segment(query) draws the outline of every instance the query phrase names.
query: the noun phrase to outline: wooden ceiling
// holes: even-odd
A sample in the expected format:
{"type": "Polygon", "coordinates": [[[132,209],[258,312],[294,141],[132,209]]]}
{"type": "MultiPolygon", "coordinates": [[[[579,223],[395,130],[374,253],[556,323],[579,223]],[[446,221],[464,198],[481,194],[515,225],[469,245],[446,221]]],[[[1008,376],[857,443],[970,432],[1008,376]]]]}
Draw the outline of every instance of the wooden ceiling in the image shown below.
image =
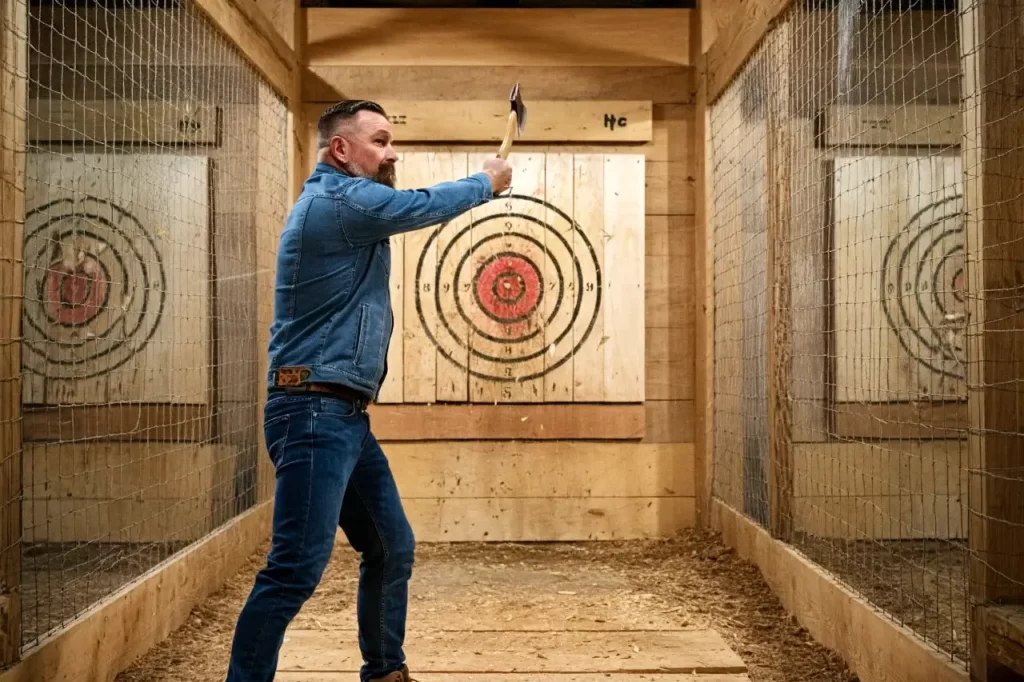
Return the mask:
{"type": "Polygon", "coordinates": [[[695,8],[695,0],[302,0],[302,7],[340,8],[539,8],[642,9],[695,8]]]}

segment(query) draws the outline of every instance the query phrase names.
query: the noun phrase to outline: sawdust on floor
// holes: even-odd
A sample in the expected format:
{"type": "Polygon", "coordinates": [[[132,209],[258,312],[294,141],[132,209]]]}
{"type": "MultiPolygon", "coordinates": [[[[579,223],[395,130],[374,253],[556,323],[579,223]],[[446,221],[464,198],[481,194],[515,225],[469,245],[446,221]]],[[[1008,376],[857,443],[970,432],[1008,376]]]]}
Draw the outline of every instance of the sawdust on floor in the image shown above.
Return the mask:
{"type": "MultiPolygon", "coordinates": [[[[497,543],[420,544],[410,595],[409,639],[436,629],[496,626],[527,629],[615,626],[642,629],[708,627],[718,631],[749,667],[749,678],[755,682],[853,682],[857,679],[837,656],[816,643],[801,626],[787,616],[754,565],[740,559],[713,534],[690,529],[669,540],[537,544],[497,543]]],[[[184,625],[118,676],[117,682],[223,681],[235,620],[251,586],[254,573],[262,566],[266,547],[261,547],[220,591],[195,608],[184,625]]],[[[295,628],[354,627],[354,598],[357,581],[358,557],[340,542],[318,590],[293,622],[295,628]]]]}

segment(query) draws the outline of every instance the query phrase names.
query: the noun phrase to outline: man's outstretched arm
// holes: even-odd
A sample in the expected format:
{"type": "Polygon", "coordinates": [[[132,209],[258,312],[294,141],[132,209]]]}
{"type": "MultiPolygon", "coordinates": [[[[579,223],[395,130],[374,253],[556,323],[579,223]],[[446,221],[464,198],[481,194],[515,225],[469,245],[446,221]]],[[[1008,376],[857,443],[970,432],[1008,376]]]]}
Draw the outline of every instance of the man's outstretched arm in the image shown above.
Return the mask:
{"type": "Polygon", "coordinates": [[[342,232],[352,245],[364,245],[395,235],[448,221],[475,207],[485,203],[508,187],[511,172],[503,170],[499,161],[494,169],[486,169],[460,180],[444,182],[422,189],[397,190],[369,180],[356,180],[334,199],[342,232]]]}

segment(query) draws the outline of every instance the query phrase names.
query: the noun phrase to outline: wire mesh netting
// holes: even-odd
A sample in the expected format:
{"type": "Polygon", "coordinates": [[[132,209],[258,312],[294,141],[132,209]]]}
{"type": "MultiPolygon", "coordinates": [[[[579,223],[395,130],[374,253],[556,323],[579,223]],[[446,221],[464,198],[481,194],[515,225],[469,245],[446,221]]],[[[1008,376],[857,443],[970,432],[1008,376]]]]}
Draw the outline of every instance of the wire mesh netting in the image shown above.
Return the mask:
{"type": "Polygon", "coordinates": [[[202,12],[186,1],[145,4],[4,1],[3,7],[3,241],[0,288],[3,292],[0,439],[4,503],[0,525],[0,593],[20,601],[20,647],[28,647],[151,568],[269,496],[271,486],[259,454],[262,375],[258,328],[267,320],[269,301],[259,269],[272,265],[276,239],[288,208],[287,106],[202,12]]]}
{"type": "Polygon", "coordinates": [[[1023,594],[1024,489],[1018,455],[1024,445],[1021,290],[1024,285],[1020,189],[1024,174],[1024,105],[1019,97],[1020,68],[1024,61],[1024,3],[1013,1],[933,4],[844,1],[792,4],[711,107],[708,146],[710,172],[709,243],[714,263],[714,496],[791,543],[857,593],[960,664],[968,665],[973,605],[1023,594]]]}

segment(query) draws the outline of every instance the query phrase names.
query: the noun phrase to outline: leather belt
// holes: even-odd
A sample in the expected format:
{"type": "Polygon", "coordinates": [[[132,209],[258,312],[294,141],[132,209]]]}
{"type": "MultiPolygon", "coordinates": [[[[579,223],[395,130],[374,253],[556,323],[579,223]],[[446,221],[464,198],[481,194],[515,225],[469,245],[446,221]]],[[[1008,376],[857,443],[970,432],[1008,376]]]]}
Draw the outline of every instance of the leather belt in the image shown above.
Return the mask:
{"type": "Polygon", "coordinates": [[[366,411],[370,402],[369,398],[345,386],[332,384],[310,383],[305,383],[295,386],[276,386],[271,389],[290,393],[302,393],[313,392],[322,393],[343,399],[351,403],[361,411],[366,411]]]}

